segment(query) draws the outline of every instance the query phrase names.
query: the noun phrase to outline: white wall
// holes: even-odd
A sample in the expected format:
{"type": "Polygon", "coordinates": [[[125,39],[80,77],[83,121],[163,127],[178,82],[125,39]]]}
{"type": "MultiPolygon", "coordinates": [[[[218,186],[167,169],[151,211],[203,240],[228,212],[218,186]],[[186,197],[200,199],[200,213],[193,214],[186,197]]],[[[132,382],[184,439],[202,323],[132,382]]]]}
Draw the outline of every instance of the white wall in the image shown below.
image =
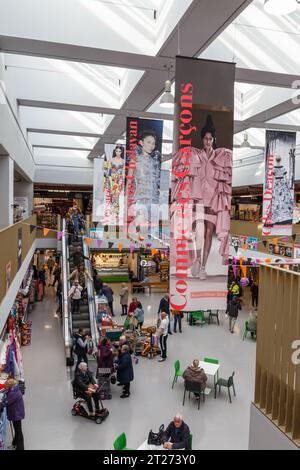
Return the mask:
{"type": "Polygon", "coordinates": [[[76,168],[66,167],[60,167],[60,168],[53,166],[37,166],[36,169],[34,182],[39,183],[60,184],[89,185],[93,185],[93,168],[84,168],[80,167],[76,168]]]}
{"type": "Polygon", "coordinates": [[[300,450],[294,443],[260,411],[251,403],[250,429],[249,440],[249,450],[274,450],[278,451],[283,450],[300,450]]]}
{"type": "MultiPolygon", "coordinates": [[[[32,157],[19,128],[13,114],[8,105],[7,99],[5,96],[6,84],[5,86],[6,75],[3,60],[3,54],[0,54],[0,124],[0,144],[4,147],[6,151],[22,171],[22,173],[28,181],[33,181],[34,173],[34,162],[32,157]]],[[[13,103],[12,108],[16,111],[14,97],[8,96],[10,102],[13,103]]]]}

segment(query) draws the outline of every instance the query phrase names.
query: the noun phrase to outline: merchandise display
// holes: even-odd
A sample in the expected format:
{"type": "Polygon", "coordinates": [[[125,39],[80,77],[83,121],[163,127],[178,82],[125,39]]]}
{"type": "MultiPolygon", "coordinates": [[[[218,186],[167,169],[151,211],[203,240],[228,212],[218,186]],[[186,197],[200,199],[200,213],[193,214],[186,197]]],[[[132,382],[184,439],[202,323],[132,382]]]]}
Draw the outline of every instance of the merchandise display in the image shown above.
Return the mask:
{"type": "Polygon", "coordinates": [[[129,282],[129,255],[126,254],[114,253],[113,252],[109,253],[96,252],[92,251],[92,262],[94,267],[97,271],[103,282],[129,282]]]}

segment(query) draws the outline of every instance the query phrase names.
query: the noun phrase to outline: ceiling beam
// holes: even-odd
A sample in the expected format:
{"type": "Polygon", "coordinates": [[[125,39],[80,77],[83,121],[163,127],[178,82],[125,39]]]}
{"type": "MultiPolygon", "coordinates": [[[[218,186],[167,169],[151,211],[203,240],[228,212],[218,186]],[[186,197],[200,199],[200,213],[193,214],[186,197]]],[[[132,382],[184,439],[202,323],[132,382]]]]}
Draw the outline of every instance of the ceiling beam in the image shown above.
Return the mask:
{"type": "Polygon", "coordinates": [[[86,148],[75,146],[74,147],[70,146],[62,146],[44,145],[37,145],[35,144],[31,146],[34,148],[52,149],[65,150],[72,150],[87,151],[89,152],[93,149],[91,148],[86,148]]]}
{"type": "Polygon", "coordinates": [[[173,120],[173,115],[164,113],[155,113],[140,111],[133,109],[121,109],[102,107],[63,103],[36,100],[16,99],[19,106],[27,107],[40,108],[62,110],[100,114],[116,115],[127,116],[131,115],[135,117],[154,119],[173,120]]]}
{"type": "Polygon", "coordinates": [[[235,121],[234,126],[234,132],[235,134],[246,130],[250,128],[254,128],[269,129],[274,130],[293,131],[300,132],[300,125],[279,124],[275,123],[263,122],[248,120],[244,121],[235,121]]]}
{"type": "Polygon", "coordinates": [[[91,47],[37,40],[19,37],[0,35],[0,51],[6,53],[63,60],[123,68],[139,70],[155,70],[164,71],[165,64],[174,65],[174,57],[161,57],[109,50],[91,47]]]}
{"type": "MultiPolygon", "coordinates": [[[[235,133],[253,127],[259,127],[259,124],[263,125],[263,128],[276,128],[272,126],[282,126],[285,131],[289,126],[278,124],[274,124],[267,122],[272,120],[276,118],[287,114],[300,108],[300,95],[295,99],[289,99],[252,116],[245,120],[240,122],[240,130],[235,129],[235,133]],[[253,123],[257,124],[254,126],[253,123]]],[[[292,130],[299,130],[298,128],[292,130]]]]}
{"type": "Polygon", "coordinates": [[[65,135],[70,136],[89,137],[100,138],[104,135],[101,134],[85,132],[72,131],[56,130],[52,129],[32,128],[27,128],[27,133],[35,133],[48,134],[65,135]]]}
{"type": "Polygon", "coordinates": [[[237,68],[236,71],[235,81],[241,83],[248,83],[253,85],[268,86],[287,88],[292,88],[292,85],[294,82],[299,80],[299,76],[287,74],[270,72],[266,71],[254,70],[242,68],[237,68]]]}

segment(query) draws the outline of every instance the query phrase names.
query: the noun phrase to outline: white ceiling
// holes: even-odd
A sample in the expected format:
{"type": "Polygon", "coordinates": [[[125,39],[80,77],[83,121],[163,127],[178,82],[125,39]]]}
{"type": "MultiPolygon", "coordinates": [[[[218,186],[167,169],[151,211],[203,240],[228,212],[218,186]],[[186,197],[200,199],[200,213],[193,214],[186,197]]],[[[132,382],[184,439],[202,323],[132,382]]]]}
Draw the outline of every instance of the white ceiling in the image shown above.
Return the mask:
{"type": "MultiPolygon", "coordinates": [[[[244,130],[248,130],[249,140],[254,147],[263,147],[265,128],[275,125],[279,128],[299,127],[300,108],[290,100],[298,94],[291,87],[291,83],[300,73],[300,5],[296,13],[282,17],[268,16],[263,9],[263,0],[145,0],[28,0],[24,3],[17,0],[0,0],[0,51],[4,52],[6,93],[17,107],[18,117],[38,165],[82,165],[83,160],[90,167],[89,157],[94,157],[102,153],[106,142],[123,141],[127,115],[164,119],[164,135],[163,154],[171,155],[173,131],[172,111],[160,108],[159,101],[167,75],[164,65],[174,65],[175,54],[237,62],[237,80],[235,86],[235,145],[242,143],[244,130]]],[[[256,148],[249,152],[234,150],[236,160],[245,159],[260,152],[256,148]]],[[[170,70],[170,78],[174,79],[174,70],[170,70]]]]}

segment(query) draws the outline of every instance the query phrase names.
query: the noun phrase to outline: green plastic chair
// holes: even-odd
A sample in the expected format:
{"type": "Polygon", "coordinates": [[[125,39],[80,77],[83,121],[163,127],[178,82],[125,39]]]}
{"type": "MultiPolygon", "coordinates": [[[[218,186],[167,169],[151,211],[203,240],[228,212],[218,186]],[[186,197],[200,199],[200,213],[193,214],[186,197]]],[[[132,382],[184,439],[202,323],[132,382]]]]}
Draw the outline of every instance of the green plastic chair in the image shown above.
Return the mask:
{"type": "Polygon", "coordinates": [[[125,433],[122,433],[121,435],[117,437],[117,438],[114,442],[114,450],[122,451],[123,450],[132,450],[126,447],[126,437],[125,433]]]}
{"type": "Polygon", "coordinates": [[[192,450],[192,446],[193,434],[190,433],[188,439],[188,450],[192,450]]]}
{"type": "Polygon", "coordinates": [[[247,336],[248,332],[250,333],[254,333],[255,339],[256,337],[256,333],[257,335],[256,331],[253,331],[249,330],[249,322],[247,321],[245,321],[245,329],[243,337],[243,342],[247,336]]]}
{"type": "Polygon", "coordinates": [[[200,321],[201,327],[205,324],[204,313],[204,311],[200,311],[202,310],[198,311],[190,312],[189,320],[189,324],[192,326],[193,325],[195,321],[200,321]]]}
{"type": "Polygon", "coordinates": [[[175,373],[172,385],[172,390],[176,381],[177,382],[178,377],[182,377],[183,376],[183,372],[180,368],[180,361],[178,360],[176,360],[174,364],[175,372],[175,373]]]}

